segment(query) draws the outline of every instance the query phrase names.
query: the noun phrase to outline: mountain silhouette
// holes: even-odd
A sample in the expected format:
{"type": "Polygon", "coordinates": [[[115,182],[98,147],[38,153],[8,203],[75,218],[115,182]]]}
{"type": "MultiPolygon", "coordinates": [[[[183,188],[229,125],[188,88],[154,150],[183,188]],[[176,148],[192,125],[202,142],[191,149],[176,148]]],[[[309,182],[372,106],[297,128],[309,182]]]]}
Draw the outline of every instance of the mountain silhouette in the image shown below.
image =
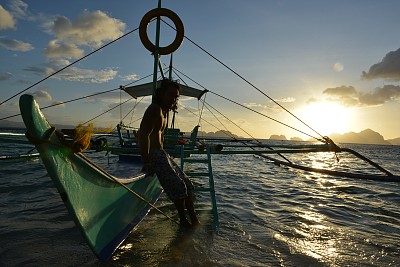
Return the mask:
{"type": "MultiPolygon", "coordinates": [[[[354,132],[343,133],[345,134],[334,133],[328,136],[335,142],[338,143],[352,143],[369,144],[400,145],[400,137],[392,139],[386,140],[384,138],[381,134],[370,129],[366,129],[358,133],[354,132]]],[[[269,139],[276,140],[288,140],[284,135],[279,135],[273,134],[275,135],[271,135],[269,139]]],[[[302,139],[297,137],[294,137],[289,139],[298,141],[302,139]]],[[[306,141],[315,141],[314,139],[310,139],[306,141]]]]}

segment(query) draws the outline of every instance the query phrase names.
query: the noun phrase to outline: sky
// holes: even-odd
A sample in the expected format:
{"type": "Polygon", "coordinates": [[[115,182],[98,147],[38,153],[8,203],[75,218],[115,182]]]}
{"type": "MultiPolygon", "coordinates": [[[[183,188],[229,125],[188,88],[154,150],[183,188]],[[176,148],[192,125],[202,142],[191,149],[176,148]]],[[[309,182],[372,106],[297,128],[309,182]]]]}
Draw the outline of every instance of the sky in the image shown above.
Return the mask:
{"type": "MultiPolygon", "coordinates": [[[[273,134],[284,134],[287,138],[298,137],[305,139],[337,133],[359,132],[368,128],[380,133],[385,139],[400,138],[400,52],[399,17],[400,2],[396,0],[378,1],[373,0],[335,1],[305,0],[204,0],[200,1],[162,0],[162,6],[175,12],[184,23],[186,38],[173,56],[173,64],[178,72],[172,77],[193,87],[209,89],[205,104],[182,96],[175,124],[184,131],[189,131],[200,122],[196,114],[201,114],[203,119],[200,124],[204,132],[227,130],[244,137],[268,138],[273,134]]],[[[18,101],[21,92],[33,94],[41,106],[60,105],[43,110],[50,123],[75,125],[91,121],[96,126],[113,127],[123,118],[124,123],[138,126],[144,110],[152,100],[148,98],[135,100],[106,112],[129,98],[127,94],[118,90],[77,101],[70,100],[118,88],[123,85],[151,82],[151,78],[142,79],[153,73],[153,56],[141,43],[137,29],[144,14],[158,5],[158,0],[126,1],[78,1],[44,0],[38,1],[0,0],[0,119],[11,116],[8,120],[20,121],[18,101]],[[29,86],[129,32],[126,36],[94,53],[63,71],[26,90],[29,86]]],[[[162,22],[160,44],[165,47],[175,39],[175,31],[162,22]]],[[[154,21],[148,25],[148,38],[154,41],[155,25],[154,21]]],[[[169,65],[170,56],[161,56],[163,66],[169,65]]],[[[167,23],[174,24],[168,18],[162,17],[167,23]]]]}

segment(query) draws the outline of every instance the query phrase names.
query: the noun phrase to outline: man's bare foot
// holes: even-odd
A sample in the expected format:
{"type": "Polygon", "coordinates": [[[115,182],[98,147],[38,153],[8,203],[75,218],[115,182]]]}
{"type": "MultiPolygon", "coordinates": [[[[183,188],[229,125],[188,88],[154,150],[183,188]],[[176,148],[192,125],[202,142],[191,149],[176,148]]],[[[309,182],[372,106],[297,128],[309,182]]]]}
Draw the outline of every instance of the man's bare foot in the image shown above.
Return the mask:
{"type": "Polygon", "coordinates": [[[180,226],[186,228],[191,228],[192,226],[186,219],[184,220],[180,220],[180,226]]]}
{"type": "Polygon", "coordinates": [[[197,227],[201,226],[201,224],[199,220],[197,219],[195,220],[193,220],[191,225],[193,228],[197,228],[197,227]]]}

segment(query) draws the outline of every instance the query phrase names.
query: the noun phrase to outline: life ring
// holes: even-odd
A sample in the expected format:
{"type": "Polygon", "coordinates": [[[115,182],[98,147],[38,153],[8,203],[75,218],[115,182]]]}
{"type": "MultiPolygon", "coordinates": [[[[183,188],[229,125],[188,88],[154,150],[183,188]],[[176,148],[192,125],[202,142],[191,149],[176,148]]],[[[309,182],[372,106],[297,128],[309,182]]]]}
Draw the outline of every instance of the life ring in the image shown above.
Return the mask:
{"type": "Polygon", "coordinates": [[[181,44],[183,40],[184,36],[184,27],[182,22],[178,15],[172,11],[168,9],[164,8],[155,8],[144,15],[140,23],[139,30],[139,36],[142,42],[146,49],[147,49],[151,52],[155,52],[156,49],[154,44],[149,40],[147,33],[147,27],[151,20],[156,17],[160,16],[164,16],[170,19],[174,23],[176,30],[176,35],[174,41],[170,45],[163,47],[158,47],[158,53],[161,55],[166,55],[171,53],[177,50],[181,44]]]}

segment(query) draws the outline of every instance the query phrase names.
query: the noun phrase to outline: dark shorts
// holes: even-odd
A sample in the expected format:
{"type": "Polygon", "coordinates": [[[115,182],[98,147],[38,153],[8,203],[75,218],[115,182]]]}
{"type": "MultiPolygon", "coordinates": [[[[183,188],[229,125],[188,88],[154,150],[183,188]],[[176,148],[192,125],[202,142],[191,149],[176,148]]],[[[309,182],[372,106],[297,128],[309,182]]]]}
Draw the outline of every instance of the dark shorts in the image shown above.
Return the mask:
{"type": "Polygon", "coordinates": [[[150,152],[149,158],[153,170],[156,174],[158,178],[161,185],[169,198],[173,201],[186,198],[193,190],[193,184],[189,179],[179,167],[168,154],[163,150],[155,150],[150,152]]]}

